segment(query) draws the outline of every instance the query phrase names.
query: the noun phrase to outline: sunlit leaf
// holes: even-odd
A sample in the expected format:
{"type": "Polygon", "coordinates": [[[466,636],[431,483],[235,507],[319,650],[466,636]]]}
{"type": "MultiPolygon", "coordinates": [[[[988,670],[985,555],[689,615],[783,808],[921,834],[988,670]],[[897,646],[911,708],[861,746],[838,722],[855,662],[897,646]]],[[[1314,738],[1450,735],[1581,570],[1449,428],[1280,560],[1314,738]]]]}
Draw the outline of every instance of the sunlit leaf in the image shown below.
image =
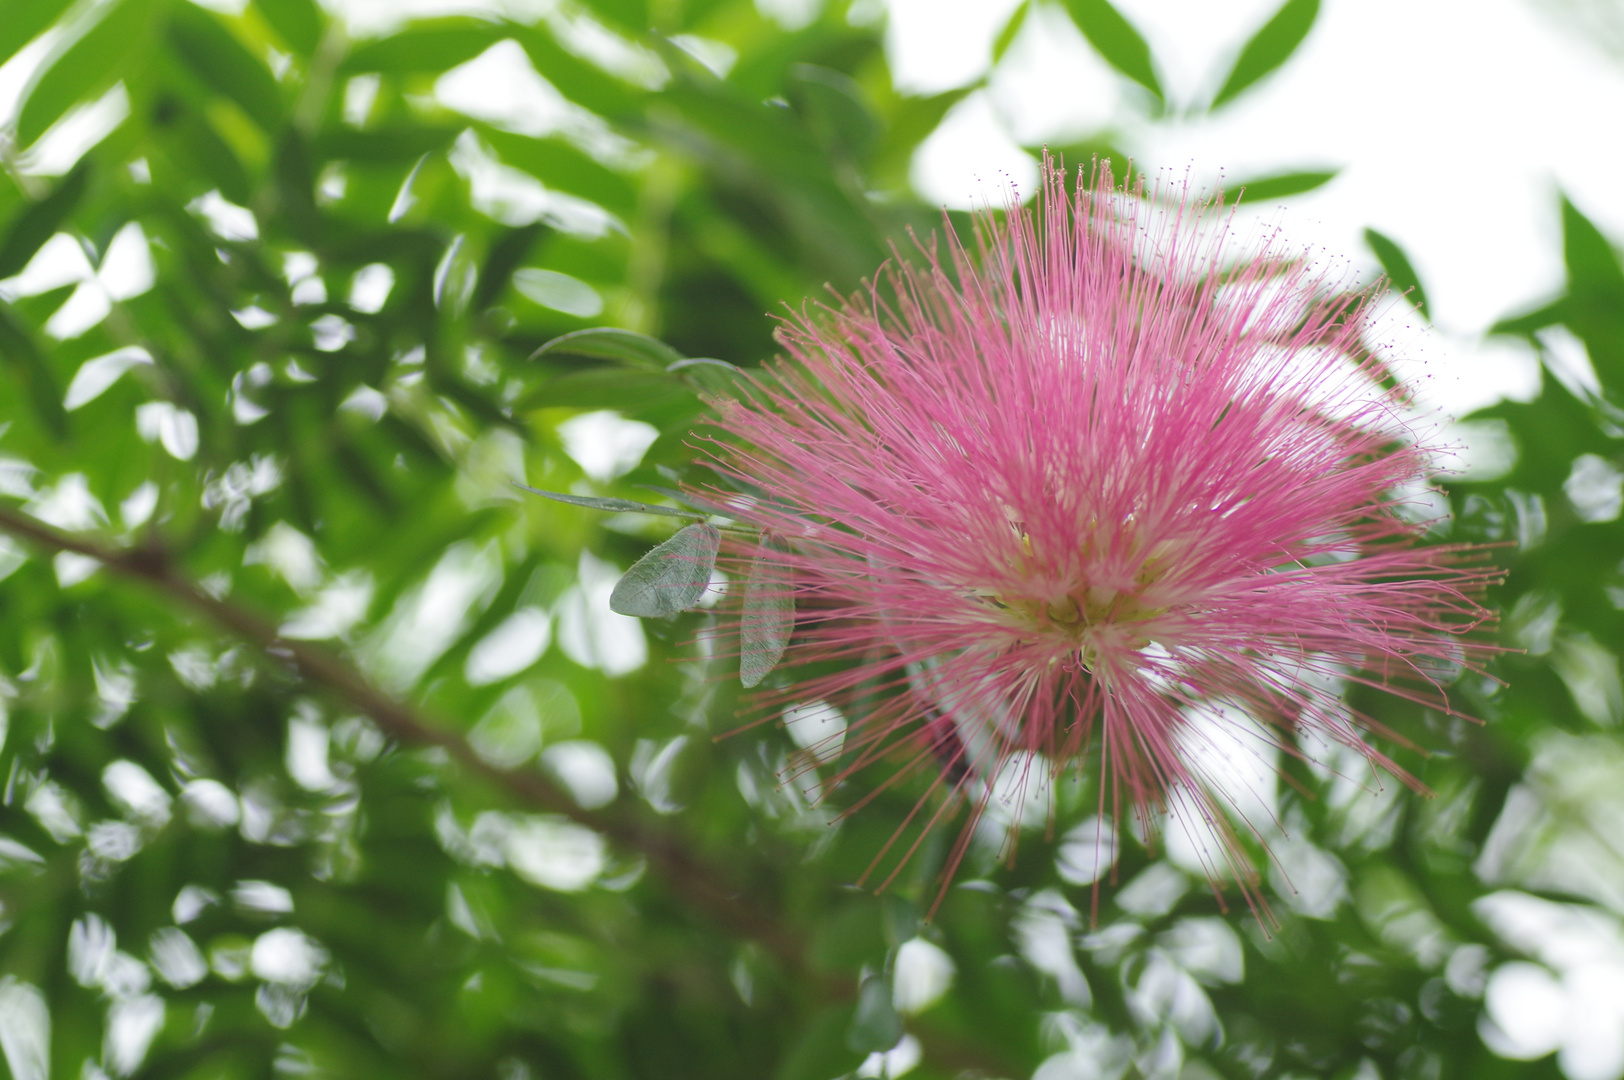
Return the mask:
{"type": "Polygon", "coordinates": [[[676,614],[695,606],[703,596],[711,580],[720,543],[720,532],[710,524],[694,524],[684,528],[639,559],[616,584],[610,596],[610,609],[619,614],[647,618],[657,618],[676,614]]]}

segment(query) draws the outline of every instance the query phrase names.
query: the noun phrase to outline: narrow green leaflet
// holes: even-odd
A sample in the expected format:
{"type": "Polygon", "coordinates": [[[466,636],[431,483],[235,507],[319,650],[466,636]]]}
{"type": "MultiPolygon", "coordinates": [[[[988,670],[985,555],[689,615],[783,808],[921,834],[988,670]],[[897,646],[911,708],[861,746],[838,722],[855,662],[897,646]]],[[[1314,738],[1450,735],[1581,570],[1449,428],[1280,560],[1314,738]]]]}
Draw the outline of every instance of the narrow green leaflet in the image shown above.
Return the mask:
{"type": "Polygon", "coordinates": [[[818,65],[800,63],[789,68],[787,90],[822,144],[854,161],[866,161],[875,149],[880,133],[880,123],[865,100],[860,86],[849,75],[818,65]]]}
{"type": "Polygon", "coordinates": [[[24,207],[7,227],[0,243],[0,279],[8,278],[20,272],[74,210],[85,191],[89,169],[88,159],[83,161],[47,195],[39,201],[24,207]]]}
{"type": "Polygon", "coordinates": [[[1244,46],[1228,76],[1212,103],[1211,108],[1219,108],[1282,65],[1307,36],[1319,12],[1320,0],[1287,0],[1244,46]]]}
{"type": "Polygon", "coordinates": [[[252,4],[285,42],[304,56],[313,56],[320,42],[325,18],[314,0],[252,0],[252,4]]]}
{"type": "Polygon", "coordinates": [[[992,53],[994,65],[999,62],[1017,37],[1026,20],[1031,7],[1031,0],[1022,0],[1021,4],[1017,7],[997,36],[994,41],[992,53]]]}
{"type": "Polygon", "coordinates": [[[425,155],[447,149],[467,125],[391,124],[368,130],[358,130],[347,126],[327,129],[317,134],[312,143],[313,154],[320,161],[342,159],[365,163],[394,164],[415,162],[425,155]]]}
{"type": "Polygon", "coordinates": [[[1563,253],[1568,275],[1568,300],[1567,319],[1574,332],[1584,343],[1603,387],[1616,396],[1624,389],[1624,268],[1609,239],[1565,196],[1562,201],[1563,253]]]}
{"type": "Polygon", "coordinates": [[[690,519],[703,518],[700,514],[618,498],[580,496],[546,491],[515,482],[514,486],[555,501],[601,511],[617,513],[623,512],[652,514],[690,519]]]}
{"type": "Polygon", "coordinates": [[[694,607],[703,595],[711,579],[720,543],[720,531],[708,524],[694,524],[686,527],[639,559],[617,583],[610,596],[610,609],[618,614],[646,618],[670,616],[694,607]]]}
{"type": "Polygon", "coordinates": [[[544,22],[533,26],[509,24],[506,33],[523,47],[535,68],[569,100],[611,120],[629,117],[639,109],[645,93],[641,88],[617,78],[561,45],[544,22]]]}
{"type": "Polygon", "coordinates": [[[914,149],[934,131],[951,108],[966,97],[975,87],[966,86],[923,98],[904,97],[898,102],[889,118],[889,126],[870,166],[869,173],[877,183],[890,186],[905,186],[908,168],[914,149]]]}
{"type": "Polygon", "coordinates": [[[30,333],[27,323],[18,317],[10,306],[0,299],[0,372],[23,388],[34,410],[34,416],[55,438],[65,438],[68,431],[67,415],[62,403],[62,392],[44,355],[30,333]]]}
{"type": "Polygon", "coordinates": [[[700,499],[692,494],[659,485],[643,484],[637,486],[652,491],[709,514],[731,516],[735,511],[725,506],[700,499]]]}
{"type": "Polygon", "coordinates": [[[96,20],[78,38],[56,46],[31,84],[16,118],[16,146],[29,146],[73,106],[111,86],[138,53],[150,23],[152,0],[114,0],[86,14],[85,20],[96,20]]]}
{"type": "Polygon", "coordinates": [[[547,227],[539,222],[513,228],[502,234],[494,241],[480,271],[473,299],[474,310],[481,311],[491,306],[507,286],[513,275],[547,227]]]}
{"type": "Polygon", "coordinates": [[[4,18],[0,18],[0,63],[3,63],[58,18],[69,7],[69,0],[8,0],[4,8],[4,18]]]}
{"type": "Polygon", "coordinates": [[[902,1026],[893,1004],[891,987],[883,976],[873,975],[864,981],[858,995],[858,1001],[847,1036],[847,1047],[859,1053],[883,1052],[895,1046],[902,1036],[902,1026]]]}
{"type": "Polygon", "coordinates": [[[637,211],[637,190],[632,178],[625,173],[606,167],[562,137],[552,136],[539,138],[512,133],[490,125],[475,125],[480,137],[493,148],[504,162],[531,174],[549,188],[562,191],[588,199],[629,221],[637,211]]]}
{"type": "Polygon", "coordinates": [[[1395,241],[1372,228],[1367,228],[1364,233],[1365,242],[1376,256],[1393,287],[1404,295],[1423,317],[1429,318],[1427,297],[1417,274],[1404,251],[1395,241]]]}
{"type": "Polygon", "coordinates": [[[403,74],[415,72],[436,73],[451,69],[478,55],[505,36],[504,28],[501,24],[465,17],[446,17],[416,21],[404,29],[390,35],[358,43],[341,64],[341,73],[379,72],[389,74],[403,74]]]}
{"type": "Polygon", "coordinates": [[[680,353],[657,339],[628,330],[604,327],[577,331],[552,339],[531,355],[531,359],[557,354],[578,356],[619,362],[632,367],[666,369],[684,359],[680,353]]]}
{"type": "Polygon", "coordinates": [[[1073,21],[1088,41],[1112,67],[1144,87],[1160,101],[1163,97],[1148,44],[1134,26],[1107,0],[1065,0],[1065,5],[1073,21]]]}
{"type": "Polygon", "coordinates": [[[1255,178],[1225,186],[1240,190],[1242,199],[1249,203],[1281,198],[1304,193],[1319,188],[1332,180],[1340,173],[1340,169],[1323,170],[1304,170],[1255,178]]]}
{"type": "Polygon", "coordinates": [[[745,585],[741,626],[740,680],[745,688],[755,688],[780,662],[794,629],[795,609],[789,573],[777,555],[783,549],[778,542],[764,536],[760,550],[753,562],[745,585]]]}
{"type": "Polygon", "coordinates": [[[709,358],[690,358],[672,364],[666,369],[669,374],[677,375],[699,392],[723,396],[737,396],[741,381],[748,382],[751,376],[735,365],[725,361],[709,358]]]}
{"type": "Polygon", "coordinates": [[[180,4],[175,7],[168,29],[169,43],[187,67],[212,88],[235,102],[266,132],[273,133],[280,127],[284,111],[279,88],[269,69],[244,46],[242,42],[212,15],[191,4],[180,4]]]}

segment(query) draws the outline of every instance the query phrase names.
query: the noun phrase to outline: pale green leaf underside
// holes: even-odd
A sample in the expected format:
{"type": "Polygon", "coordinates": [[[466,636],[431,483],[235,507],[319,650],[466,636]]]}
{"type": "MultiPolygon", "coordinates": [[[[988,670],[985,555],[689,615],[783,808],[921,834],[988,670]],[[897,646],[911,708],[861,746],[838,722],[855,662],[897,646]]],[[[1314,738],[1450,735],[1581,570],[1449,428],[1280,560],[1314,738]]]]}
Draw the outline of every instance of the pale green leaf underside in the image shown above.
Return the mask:
{"type": "Polygon", "coordinates": [[[781,660],[793,631],[795,611],[789,576],[784,567],[774,556],[772,545],[764,541],[762,550],[753,562],[745,588],[741,626],[740,680],[743,686],[749,689],[759,685],[781,660]]]}

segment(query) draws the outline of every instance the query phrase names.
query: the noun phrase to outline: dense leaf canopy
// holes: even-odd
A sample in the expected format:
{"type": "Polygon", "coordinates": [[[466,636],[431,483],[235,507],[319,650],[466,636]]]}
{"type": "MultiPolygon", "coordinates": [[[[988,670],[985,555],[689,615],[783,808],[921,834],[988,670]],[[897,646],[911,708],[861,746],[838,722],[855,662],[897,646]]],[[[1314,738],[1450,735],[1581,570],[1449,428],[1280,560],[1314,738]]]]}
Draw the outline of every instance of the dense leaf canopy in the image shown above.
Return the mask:
{"type": "MultiPolygon", "coordinates": [[[[1624,1013],[1597,1013],[1603,1058],[1556,1033],[1504,1031],[1518,987],[1576,979],[1624,956],[1619,644],[1624,638],[1620,465],[1624,410],[1624,272],[1615,249],[1571,204],[1561,207],[1567,290],[1494,329],[1539,354],[1588,352],[1596,383],[1552,363],[1535,398],[1482,410],[1462,430],[1505,460],[1452,479],[1433,542],[1487,542],[1508,576],[1491,593],[1507,654],[1454,688],[1471,722],[1356,688],[1355,703],[1394,731],[1386,746],[1436,797],[1360,771],[1282,760],[1272,852],[1254,851],[1274,918],[1257,918],[1188,862],[1125,831],[1111,869],[1098,865],[1093,770],[1061,790],[1054,828],[1026,831],[1012,863],[980,843],[928,922],[951,828],[940,830],[883,894],[852,887],[924,790],[904,783],[842,816],[879,778],[861,777],[820,801],[797,727],[767,724],[733,735],[751,692],[702,646],[715,614],[631,584],[609,608],[621,572],[663,541],[714,552],[714,530],[660,491],[690,481],[706,395],[745,370],[774,355],[772,311],[859,287],[890,252],[948,226],[908,189],[910,155],[971,87],[919,98],[893,89],[871,5],[838,3],[790,29],[743,0],[583,0],[529,21],[484,12],[416,21],[360,38],[311,0],[256,0],[228,13],[180,0],[0,0],[0,61],[29,48],[34,69],[0,143],[0,1026],[0,1072],[11,1076],[664,1078],[1007,1077],[1602,1077],[1624,1013]],[[541,500],[513,481],[575,498],[541,500]]],[[[1150,46],[1108,0],[1066,0],[1065,9],[1150,118],[1167,109],[1150,46]]],[[[1318,3],[1288,0],[1240,52],[1213,109],[1269,77],[1313,28],[1318,3]]],[[[1371,231],[1371,251],[1425,316],[1422,285],[1398,244],[1371,231]]],[[[1282,199],[1333,179],[1323,171],[1261,179],[1254,195],[1282,199]]],[[[1106,136],[1067,155],[1114,155],[1106,136]]]]}

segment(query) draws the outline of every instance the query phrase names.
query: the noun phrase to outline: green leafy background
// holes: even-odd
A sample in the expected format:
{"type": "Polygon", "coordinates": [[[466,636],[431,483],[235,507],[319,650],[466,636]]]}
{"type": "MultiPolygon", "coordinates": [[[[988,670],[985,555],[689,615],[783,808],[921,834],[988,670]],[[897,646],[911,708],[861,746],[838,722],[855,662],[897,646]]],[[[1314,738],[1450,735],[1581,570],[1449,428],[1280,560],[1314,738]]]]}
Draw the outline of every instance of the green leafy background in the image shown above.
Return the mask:
{"type": "MultiPolygon", "coordinates": [[[[1063,786],[1056,832],[1026,831],[1012,866],[982,843],[928,923],[943,846],[929,844],[883,895],[852,886],[920,794],[904,787],[837,821],[863,781],[818,804],[787,774],[798,744],[781,724],[736,734],[739,682],[695,646],[713,612],[628,621],[605,606],[618,573],[675,531],[675,520],[534,499],[510,485],[641,502],[685,475],[716,365],[671,365],[694,356],[750,367],[773,354],[771,311],[861,283],[894,244],[942,226],[908,189],[910,155],[972,87],[920,98],[893,89],[878,27],[835,3],[802,29],[786,30],[743,0],[592,0],[528,24],[485,14],[435,18],[357,40],[311,0],[255,0],[231,16],[178,0],[3,0],[0,61],[50,35],[0,149],[0,783],[0,1054],[11,1077],[777,1077],[1461,1077],[1602,1075],[1570,1046],[1512,1044],[1492,1016],[1494,997],[1624,951],[1624,770],[1617,643],[1624,639],[1624,533],[1618,499],[1624,417],[1624,272],[1614,246],[1570,203],[1562,207],[1563,295],[1493,328],[1539,354],[1581,342],[1601,389],[1544,371],[1538,396],[1481,410],[1462,429],[1504,460],[1447,482],[1449,517],[1432,539],[1498,543],[1504,658],[1457,688],[1476,725],[1375,696],[1357,703],[1417,744],[1398,758],[1438,795],[1295,765],[1278,791],[1277,867],[1258,851],[1272,924],[1128,835],[1095,903],[1089,783],[1063,786]],[[560,94],[560,119],[540,133],[471,120],[433,103],[441,74],[497,46],[518,52],[560,94]],[[97,100],[123,120],[67,170],[42,166],[69,113],[97,100]],[[737,57],[720,77],[672,41],[687,33],[727,45],[737,57]],[[29,271],[48,259],[85,267],[63,281],[29,271]],[[579,443],[630,447],[596,465],[579,443]]],[[[1156,117],[1167,106],[1151,47],[1109,0],[1065,0],[1064,12],[1156,117]]],[[[1318,0],[1287,0],[1238,52],[1211,109],[1271,77],[1313,29],[1318,0]]],[[[1369,250],[1424,317],[1427,296],[1402,248],[1372,229],[1369,250]]],[[[1284,199],[1330,180],[1322,171],[1262,179],[1252,197],[1284,199]]],[[[1122,157],[1105,136],[1067,154],[1122,157]]],[[[1031,0],[997,39],[1007,49],[1031,0]]],[[[1624,1006],[1596,1023],[1624,1030],[1624,1006]]]]}

